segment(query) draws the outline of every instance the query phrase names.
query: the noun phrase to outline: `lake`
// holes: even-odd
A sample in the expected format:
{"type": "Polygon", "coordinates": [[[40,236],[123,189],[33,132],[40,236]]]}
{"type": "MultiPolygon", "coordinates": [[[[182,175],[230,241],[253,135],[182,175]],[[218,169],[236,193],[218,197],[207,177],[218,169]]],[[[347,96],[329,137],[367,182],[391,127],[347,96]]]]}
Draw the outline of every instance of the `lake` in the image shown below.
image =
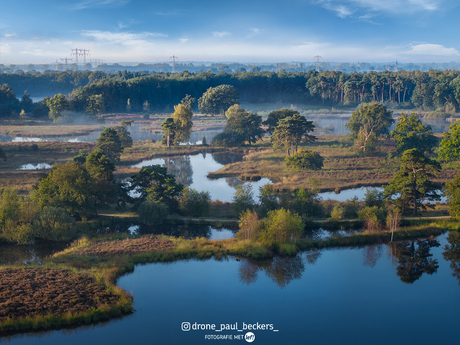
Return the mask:
{"type": "MultiPolygon", "coordinates": [[[[13,336],[2,339],[10,344],[70,344],[203,344],[215,342],[206,340],[206,336],[232,336],[232,341],[220,340],[215,343],[232,343],[236,337],[244,337],[248,332],[248,324],[260,329],[252,331],[256,343],[263,344],[457,344],[460,301],[458,239],[448,239],[446,234],[437,239],[401,242],[389,246],[385,244],[351,248],[325,249],[306,252],[295,257],[258,261],[230,258],[219,261],[214,259],[179,261],[175,263],[138,265],[132,273],[125,275],[118,280],[118,285],[133,294],[135,311],[132,315],[102,324],[67,330],[50,331],[13,336]],[[196,325],[235,328],[239,330],[211,331],[196,330],[184,331],[189,324],[193,329],[196,325]],[[260,330],[262,324],[269,330],[260,330]]],[[[247,342],[242,339],[236,339],[243,344],[247,342]]]]}

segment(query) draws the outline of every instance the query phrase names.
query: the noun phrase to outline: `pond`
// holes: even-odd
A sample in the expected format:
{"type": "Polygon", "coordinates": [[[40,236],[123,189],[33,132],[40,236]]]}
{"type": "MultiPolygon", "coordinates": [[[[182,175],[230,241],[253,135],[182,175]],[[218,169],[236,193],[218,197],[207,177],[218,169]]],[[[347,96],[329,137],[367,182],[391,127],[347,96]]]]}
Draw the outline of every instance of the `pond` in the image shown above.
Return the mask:
{"type": "Polygon", "coordinates": [[[132,315],[103,324],[69,330],[51,331],[13,336],[4,339],[10,344],[88,344],[207,344],[205,337],[228,336],[243,343],[249,327],[260,328],[252,331],[257,344],[458,344],[458,311],[460,307],[458,256],[459,239],[444,235],[437,239],[400,242],[391,246],[382,244],[363,247],[315,250],[303,253],[295,257],[279,257],[264,261],[254,261],[236,258],[180,261],[174,263],[138,265],[133,272],[120,278],[117,285],[133,293],[135,311],[132,315]],[[196,330],[197,326],[206,327],[206,323],[222,331],[196,330]]]}
{"type": "Polygon", "coordinates": [[[358,201],[364,201],[366,192],[369,189],[374,189],[382,193],[383,188],[379,187],[362,187],[360,188],[356,188],[341,190],[339,194],[332,192],[328,192],[318,193],[318,196],[322,198],[322,200],[329,200],[327,199],[334,200],[344,202],[357,196],[358,201]]]}
{"type": "Polygon", "coordinates": [[[194,239],[198,237],[204,237],[211,240],[216,240],[229,239],[234,237],[239,227],[233,228],[224,228],[226,227],[219,228],[206,224],[175,224],[150,226],[134,223],[119,223],[99,230],[98,233],[123,233],[142,236],[143,235],[154,234],[181,237],[188,239],[194,239]]]}
{"type": "MultiPolygon", "coordinates": [[[[375,190],[379,192],[383,192],[383,187],[361,187],[359,188],[345,189],[340,191],[340,193],[338,194],[334,192],[328,192],[318,193],[318,196],[322,198],[322,200],[328,200],[328,199],[337,201],[344,202],[351,199],[355,197],[360,201],[365,201],[365,195],[368,189],[371,190],[375,190]]],[[[440,203],[447,203],[447,196],[441,196],[440,203]]],[[[397,193],[393,198],[400,196],[397,193]]]]}
{"type": "MultiPolygon", "coordinates": [[[[161,165],[167,167],[169,173],[175,175],[177,182],[190,187],[199,191],[207,191],[210,193],[212,200],[219,200],[223,202],[231,202],[237,186],[243,182],[239,178],[234,177],[215,179],[207,179],[208,173],[217,171],[226,164],[242,160],[243,155],[224,152],[225,153],[203,154],[184,156],[177,156],[147,160],[143,161],[132,166],[134,168],[140,168],[151,165],[161,165]]],[[[259,187],[271,182],[268,178],[263,178],[256,182],[249,182],[252,188],[255,199],[258,203],[259,187]]]]}
{"type": "Polygon", "coordinates": [[[53,242],[40,240],[36,240],[34,244],[27,245],[5,244],[0,245],[0,265],[30,264],[40,264],[45,258],[65,249],[68,245],[68,243],[62,242],[53,242]]]}

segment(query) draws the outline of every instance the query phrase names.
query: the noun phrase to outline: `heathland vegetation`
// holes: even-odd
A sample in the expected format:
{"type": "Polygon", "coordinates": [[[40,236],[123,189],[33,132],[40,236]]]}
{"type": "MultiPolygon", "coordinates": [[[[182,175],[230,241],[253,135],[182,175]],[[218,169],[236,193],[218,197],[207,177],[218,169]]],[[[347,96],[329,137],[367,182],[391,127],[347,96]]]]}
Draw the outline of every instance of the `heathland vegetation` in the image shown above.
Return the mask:
{"type": "MultiPolygon", "coordinates": [[[[123,80],[110,79],[97,81],[74,91],[69,98],[59,94],[38,104],[29,103],[27,93],[19,103],[14,103],[12,90],[4,85],[1,90],[6,96],[3,109],[5,118],[27,104],[29,113],[39,109],[56,121],[70,111],[85,111],[90,114],[114,111],[150,111],[152,107],[174,106],[174,112],[162,122],[163,142],[133,142],[129,132],[131,121],[103,129],[95,144],[65,143],[3,144],[4,166],[33,155],[48,156],[55,150],[59,159],[48,172],[29,175],[29,182],[17,189],[13,177],[1,176],[0,183],[10,180],[0,193],[0,241],[15,243],[31,243],[38,239],[53,241],[75,241],[70,248],[44,261],[45,266],[23,270],[4,268],[0,272],[9,282],[14,276],[28,284],[48,277],[57,281],[58,292],[69,296],[71,303],[53,299],[49,308],[32,303],[28,285],[21,290],[25,295],[23,313],[17,314],[9,301],[10,290],[1,289],[0,304],[9,303],[4,314],[0,314],[0,331],[37,327],[53,327],[72,323],[89,322],[131,311],[131,300],[127,294],[114,288],[116,277],[131,269],[136,263],[234,255],[257,259],[281,255],[292,255],[307,248],[395,241],[403,238],[436,235],[448,230],[459,230],[460,199],[458,194],[460,175],[455,170],[459,155],[458,141],[460,128],[455,122],[440,140],[417,114],[404,114],[396,120],[388,105],[455,108],[459,107],[453,89],[457,72],[413,72],[352,74],[311,71],[307,73],[199,74],[155,75],[123,80]],[[232,204],[212,200],[208,192],[193,189],[163,166],[153,165],[136,168],[131,166],[140,159],[203,152],[231,152],[240,151],[244,156],[243,161],[233,161],[209,177],[237,177],[251,182],[268,176],[273,182],[260,187],[258,203],[249,184],[231,181],[236,186],[232,204]],[[347,124],[351,136],[315,136],[313,123],[293,109],[281,109],[270,112],[265,120],[258,114],[245,109],[238,103],[244,98],[250,100],[268,87],[264,83],[269,80],[271,89],[267,93],[308,99],[327,104],[359,104],[347,124]],[[203,238],[189,239],[164,236],[141,236],[124,234],[98,234],[108,216],[114,218],[130,217],[151,228],[187,221],[194,217],[199,221],[231,219],[239,223],[236,238],[220,241],[203,238]],[[199,146],[180,145],[188,142],[193,124],[193,112],[196,102],[201,113],[226,116],[226,123],[222,133],[215,136],[211,147],[204,142],[199,146]],[[318,192],[365,185],[384,187],[383,191],[369,188],[363,201],[355,198],[342,202],[321,199],[318,192]],[[331,228],[360,228],[359,233],[316,240],[305,237],[308,230],[320,226],[331,228]],[[438,216],[450,213],[452,220],[420,219],[417,224],[408,217],[422,214],[438,216]],[[71,286],[83,284],[94,299],[78,296],[71,286]],[[443,91],[442,100],[434,101],[436,92],[443,91]],[[440,203],[442,192],[447,198],[447,206],[440,203]]],[[[43,295],[58,293],[49,286],[39,291],[43,295]]]]}

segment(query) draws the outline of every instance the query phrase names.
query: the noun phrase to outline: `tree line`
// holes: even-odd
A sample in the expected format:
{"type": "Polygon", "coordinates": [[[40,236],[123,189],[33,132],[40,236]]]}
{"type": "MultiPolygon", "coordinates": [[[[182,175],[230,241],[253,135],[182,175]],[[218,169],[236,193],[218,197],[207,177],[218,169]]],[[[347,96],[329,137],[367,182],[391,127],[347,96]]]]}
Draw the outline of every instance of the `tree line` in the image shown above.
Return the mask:
{"type": "Polygon", "coordinates": [[[0,74],[0,84],[9,84],[10,88],[16,92],[48,90],[65,94],[69,94],[69,109],[77,112],[86,111],[90,97],[102,96],[104,110],[110,112],[145,112],[147,103],[149,111],[168,112],[187,94],[198,100],[209,88],[221,85],[230,85],[236,88],[243,103],[271,103],[278,102],[332,106],[355,106],[362,103],[378,101],[389,107],[408,108],[421,108],[425,110],[433,110],[441,108],[451,112],[460,108],[460,72],[453,70],[431,70],[427,72],[416,71],[348,73],[337,71],[325,71],[319,72],[312,70],[305,72],[259,72],[219,73],[201,72],[196,74],[185,71],[181,73],[158,73],[148,76],[137,72],[121,72],[112,74],[100,72],[65,72],[30,76],[26,75],[0,74]]]}

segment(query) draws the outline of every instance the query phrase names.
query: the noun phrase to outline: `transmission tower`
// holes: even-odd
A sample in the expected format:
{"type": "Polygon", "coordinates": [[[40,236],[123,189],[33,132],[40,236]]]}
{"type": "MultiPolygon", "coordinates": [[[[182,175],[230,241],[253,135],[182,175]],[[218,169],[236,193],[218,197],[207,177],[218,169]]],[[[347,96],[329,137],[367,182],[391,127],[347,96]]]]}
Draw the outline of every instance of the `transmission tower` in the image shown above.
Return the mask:
{"type": "Polygon", "coordinates": [[[175,73],[175,65],[176,61],[178,58],[179,57],[172,55],[174,56],[169,57],[171,58],[169,59],[173,61],[172,69],[172,73],[175,73]]]}
{"type": "Polygon", "coordinates": [[[69,55],[74,56],[75,56],[75,62],[78,66],[78,56],[79,56],[83,55],[80,53],[81,49],[75,48],[76,49],[71,49],[71,52],[73,52],[69,55]]]}
{"type": "Polygon", "coordinates": [[[68,61],[74,60],[72,59],[66,58],[62,58],[59,60],[65,61],[65,69],[67,69],[68,65],[68,61]]]}
{"type": "Polygon", "coordinates": [[[398,72],[398,63],[396,59],[394,70],[395,68],[395,72],[398,72]]]}
{"type": "Polygon", "coordinates": [[[86,64],[86,56],[90,56],[89,51],[90,50],[83,49],[78,50],[80,51],[81,55],[82,55],[84,60],[84,64],[86,64]]]}
{"type": "Polygon", "coordinates": [[[97,59],[90,59],[90,63],[93,64],[93,62],[96,66],[96,67],[104,63],[105,60],[97,59]]]}
{"type": "Polygon", "coordinates": [[[313,59],[316,59],[316,71],[319,72],[320,68],[319,69],[320,59],[322,59],[322,57],[318,55],[313,57],[315,58],[313,59]]]}

